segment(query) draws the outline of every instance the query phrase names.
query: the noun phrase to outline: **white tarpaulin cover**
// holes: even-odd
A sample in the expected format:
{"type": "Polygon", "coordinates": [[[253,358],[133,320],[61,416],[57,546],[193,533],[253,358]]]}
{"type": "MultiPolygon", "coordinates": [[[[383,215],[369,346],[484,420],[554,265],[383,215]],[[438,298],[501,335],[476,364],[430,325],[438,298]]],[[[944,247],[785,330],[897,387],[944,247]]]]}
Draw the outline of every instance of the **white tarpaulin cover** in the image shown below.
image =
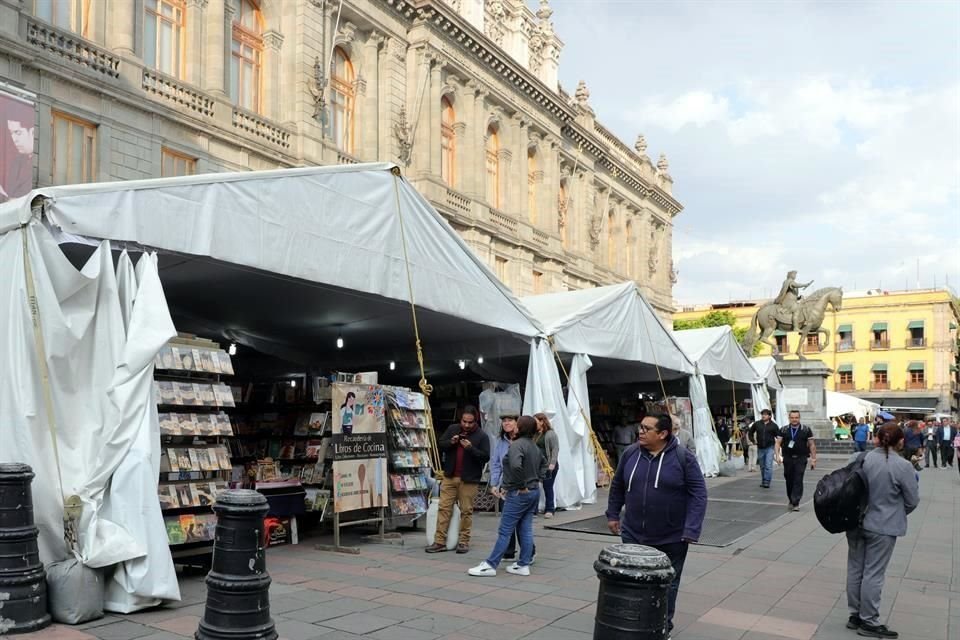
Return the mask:
{"type": "Polygon", "coordinates": [[[766,386],[771,389],[780,390],[784,387],[779,374],[776,368],[776,360],[771,356],[758,356],[749,359],[750,363],[760,377],[766,381],[766,386]]]}
{"type": "Polygon", "coordinates": [[[693,372],[693,366],[643,297],[633,281],[619,284],[581,290],[554,293],[522,298],[524,305],[544,327],[547,335],[552,338],[557,350],[562,353],[579,354],[650,364],[688,374],[693,372]]]}
{"type": "Polygon", "coordinates": [[[827,417],[833,417],[851,414],[859,418],[864,417],[874,418],[880,408],[879,404],[858,398],[852,395],[826,390],[827,417]]]}
{"type": "Polygon", "coordinates": [[[409,300],[401,227],[400,209],[417,305],[453,317],[471,320],[530,339],[541,332],[529,314],[446,222],[410,184],[390,172],[396,165],[380,163],[253,172],[210,174],[173,178],[43,188],[0,206],[0,233],[30,218],[30,201],[39,194],[47,198],[44,211],[48,222],[68,235],[133,243],[156,249],[213,258],[224,262],[403,301],[409,300]]]}
{"type": "Polygon", "coordinates": [[[691,404],[693,412],[694,432],[697,458],[703,473],[706,477],[716,477],[719,473],[719,465],[725,456],[722,445],[714,429],[712,415],[708,405],[706,384],[702,374],[697,373],[689,377],[689,389],[691,404]]]}
{"type": "Polygon", "coordinates": [[[587,378],[587,372],[593,364],[588,355],[576,354],[571,364],[567,403],[567,415],[571,426],[572,444],[573,473],[578,483],[580,493],[584,496],[581,502],[593,504],[596,500],[596,479],[597,475],[595,454],[585,414],[589,415],[590,405],[587,378]]]}
{"type": "Polygon", "coordinates": [[[108,586],[108,599],[122,610],[136,607],[136,600],[153,603],[160,599],[179,600],[179,592],[156,494],[159,463],[159,428],[152,388],[154,354],[175,334],[154,262],[150,257],[141,258],[136,270],[124,255],[115,274],[110,242],[102,242],[82,270],[76,271],[42,223],[28,217],[29,223],[0,234],[0,264],[5,269],[0,292],[6,312],[0,315],[0,357],[11,373],[0,380],[0,460],[30,463],[37,475],[32,487],[41,558],[46,563],[67,558],[62,519],[64,496],[78,495],[84,504],[79,529],[79,560],[96,569],[120,564],[108,586]],[[31,279],[34,286],[42,341],[35,340],[28,292],[31,279]],[[52,418],[48,411],[40,352],[48,370],[52,418]],[[56,450],[50,427],[56,430],[56,450]]]}
{"type": "Polygon", "coordinates": [[[730,326],[721,326],[677,331],[673,331],[673,337],[687,356],[697,367],[704,376],[719,376],[727,380],[748,384],[761,382],[762,378],[753,367],[734,335],[730,326]]]}

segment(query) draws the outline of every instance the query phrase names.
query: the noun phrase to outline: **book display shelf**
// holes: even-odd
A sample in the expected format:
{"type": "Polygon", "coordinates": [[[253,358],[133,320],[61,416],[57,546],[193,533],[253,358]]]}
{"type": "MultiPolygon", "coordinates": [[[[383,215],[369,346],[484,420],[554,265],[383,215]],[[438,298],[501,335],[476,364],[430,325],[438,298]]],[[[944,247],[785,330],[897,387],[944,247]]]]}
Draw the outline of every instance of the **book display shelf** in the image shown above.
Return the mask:
{"type": "Polygon", "coordinates": [[[428,504],[430,465],[430,444],[425,413],[425,399],[422,394],[403,388],[385,387],[388,443],[388,468],[390,484],[390,509],[393,516],[416,516],[426,513],[428,504]]]}

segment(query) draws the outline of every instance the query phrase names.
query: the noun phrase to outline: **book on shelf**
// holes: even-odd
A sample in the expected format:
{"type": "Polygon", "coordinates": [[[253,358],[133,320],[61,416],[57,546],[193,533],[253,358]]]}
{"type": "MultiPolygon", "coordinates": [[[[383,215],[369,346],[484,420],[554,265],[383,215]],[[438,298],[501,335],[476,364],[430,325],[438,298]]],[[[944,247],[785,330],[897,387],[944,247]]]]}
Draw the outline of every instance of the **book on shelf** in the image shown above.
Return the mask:
{"type": "Polygon", "coordinates": [[[177,400],[174,404],[185,406],[199,406],[202,404],[198,395],[195,383],[180,382],[174,381],[174,386],[176,394],[177,400]]]}
{"type": "Polygon", "coordinates": [[[211,491],[211,483],[195,483],[190,485],[190,490],[197,503],[197,506],[212,506],[215,500],[215,485],[213,485],[213,489],[211,491]]]}
{"type": "Polygon", "coordinates": [[[158,495],[161,507],[161,510],[178,508],[180,505],[175,485],[168,484],[158,486],[158,495]]]}
{"type": "Polygon", "coordinates": [[[167,531],[168,543],[172,545],[178,545],[186,542],[186,536],[182,528],[179,517],[164,517],[164,523],[167,531]]]}

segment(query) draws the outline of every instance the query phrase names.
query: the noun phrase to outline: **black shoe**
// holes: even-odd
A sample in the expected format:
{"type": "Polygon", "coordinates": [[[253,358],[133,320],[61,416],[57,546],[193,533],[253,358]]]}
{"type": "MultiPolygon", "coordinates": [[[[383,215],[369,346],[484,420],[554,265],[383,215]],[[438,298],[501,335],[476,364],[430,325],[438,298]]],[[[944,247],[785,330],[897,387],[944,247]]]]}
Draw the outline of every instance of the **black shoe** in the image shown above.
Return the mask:
{"type": "Polygon", "coordinates": [[[898,638],[899,636],[898,632],[890,630],[884,625],[870,625],[862,622],[857,632],[859,636],[878,638],[898,638]]]}
{"type": "Polygon", "coordinates": [[[846,628],[851,630],[860,628],[862,624],[861,618],[857,615],[851,615],[848,620],[846,624],[846,628]]]}
{"type": "Polygon", "coordinates": [[[515,560],[516,556],[515,552],[512,554],[506,554],[503,556],[503,560],[515,560]]]}

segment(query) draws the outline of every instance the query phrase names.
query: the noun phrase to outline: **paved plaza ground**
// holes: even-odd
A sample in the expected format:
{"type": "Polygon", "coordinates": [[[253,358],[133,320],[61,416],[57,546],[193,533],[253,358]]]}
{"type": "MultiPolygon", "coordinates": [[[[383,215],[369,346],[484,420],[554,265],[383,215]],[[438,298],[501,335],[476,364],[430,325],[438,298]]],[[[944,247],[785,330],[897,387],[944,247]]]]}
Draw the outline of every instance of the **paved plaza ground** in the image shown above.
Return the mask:
{"type": "MultiPolygon", "coordinates": [[[[553,521],[536,520],[538,556],[530,578],[501,573],[496,578],[470,578],[465,571],[483,559],[494,542],[497,519],[491,514],[478,514],[474,520],[473,550],[467,555],[423,553],[424,533],[405,534],[405,546],[364,544],[359,556],[317,551],[311,538],[300,545],[269,550],[267,566],[272,576],[271,608],[280,637],[289,640],[368,638],[388,640],[585,640],[591,638],[598,584],[592,565],[600,550],[616,538],[543,529],[543,525],[601,514],[605,505],[598,504],[577,512],[560,513],[553,521]]],[[[843,627],[847,616],[844,593],[846,546],[843,536],[826,534],[815,520],[808,490],[801,513],[788,513],[781,476],[768,495],[784,503],[784,514],[725,548],[693,546],[683,577],[674,637],[678,640],[839,640],[858,637],[843,627]]],[[[883,593],[883,619],[906,640],[955,640],[960,637],[960,477],[956,469],[930,470],[921,473],[921,505],[910,518],[909,536],[899,539],[883,593]]],[[[113,615],[81,627],[58,626],[19,638],[50,640],[177,640],[193,636],[202,613],[205,594],[201,575],[181,579],[182,603],[130,616],[113,615]]],[[[710,488],[729,482],[729,477],[708,480],[710,488]]],[[[840,460],[820,460],[835,469],[840,460]]]]}

